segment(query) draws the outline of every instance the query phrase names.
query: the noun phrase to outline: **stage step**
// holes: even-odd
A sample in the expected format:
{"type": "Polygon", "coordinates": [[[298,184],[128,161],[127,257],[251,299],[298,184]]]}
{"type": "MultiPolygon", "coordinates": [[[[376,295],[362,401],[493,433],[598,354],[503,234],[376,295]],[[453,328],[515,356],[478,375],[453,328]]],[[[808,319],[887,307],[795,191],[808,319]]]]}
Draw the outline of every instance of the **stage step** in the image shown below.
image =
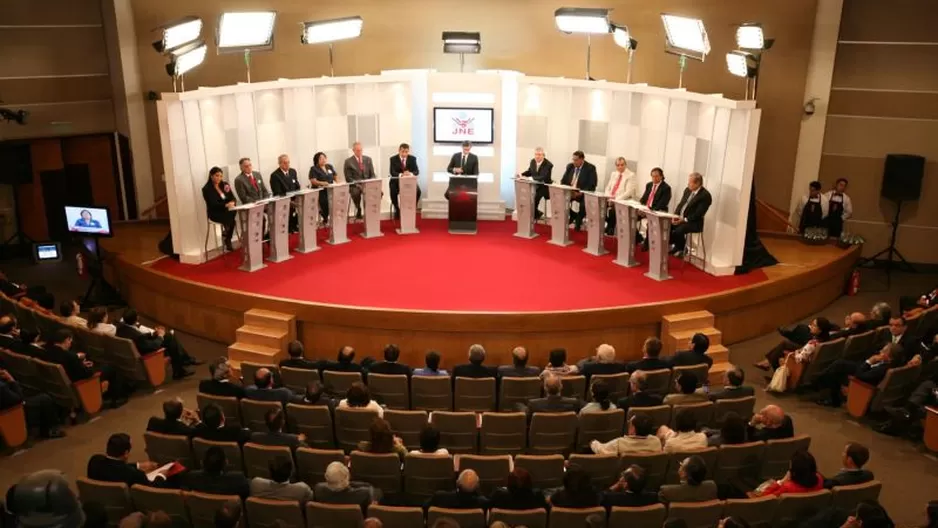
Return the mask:
{"type": "Polygon", "coordinates": [[[732,364],[728,362],[718,363],[715,361],[709,371],[709,377],[708,375],[709,383],[711,388],[721,387],[724,385],[723,378],[724,373],[732,367],[732,364]]]}
{"type": "Polygon", "coordinates": [[[662,335],[665,336],[671,333],[681,331],[714,326],[715,319],[713,314],[707,311],[697,311],[667,315],[662,318],[662,335]]]}
{"type": "Polygon", "coordinates": [[[258,326],[279,329],[287,332],[286,343],[296,339],[296,328],[295,315],[261,309],[250,309],[244,313],[244,324],[247,326],[258,326]]]}
{"type": "Polygon", "coordinates": [[[669,356],[674,354],[679,351],[687,350],[691,348],[691,339],[697,333],[701,333],[705,335],[709,338],[711,347],[722,343],[722,335],[721,331],[713,327],[699,327],[696,328],[663,334],[664,347],[663,354],[669,356]]]}
{"type": "Polygon", "coordinates": [[[236,330],[236,341],[239,343],[264,346],[274,348],[281,351],[285,351],[288,343],[288,332],[283,329],[266,326],[250,325],[244,325],[236,330]]]}
{"type": "Polygon", "coordinates": [[[232,368],[244,361],[255,363],[268,364],[278,364],[280,360],[285,358],[285,353],[280,349],[268,346],[241,342],[240,341],[228,346],[228,357],[232,368]]]}
{"type": "Polygon", "coordinates": [[[713,359],[714,364],[720,363],[724,363],[729,362],[729,351],[724,345],[720,344],[715,345],[711,344],[711,345],[706,354],[713,359]]]}

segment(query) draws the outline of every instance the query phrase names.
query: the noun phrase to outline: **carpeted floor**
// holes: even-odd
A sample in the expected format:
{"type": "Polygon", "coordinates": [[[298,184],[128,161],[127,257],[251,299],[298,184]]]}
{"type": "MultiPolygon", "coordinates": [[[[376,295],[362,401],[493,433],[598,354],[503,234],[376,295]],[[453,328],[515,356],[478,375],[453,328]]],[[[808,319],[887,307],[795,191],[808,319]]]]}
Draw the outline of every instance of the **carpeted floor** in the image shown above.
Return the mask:
{"type": "Polygon", "coordinates": [[[767,276],[760,270],[741,276],[714,277],[671,257],[672,281],[657,282],[643,275],[647,270],[648,253],[639,252],[637,257],[643,266],[628,269],[614,264],[615,239],[606,239],[611,253],[598,258],[583,252],[586,233],[573,233],[579,243],[568,247],[549,245],[549,227],[537,225],[541,236],[530,241],[514,237],[515,222],[483,222],[476,236],[448,234],[446,220],[420,220],[418,235],[400,236],[394,233],[392,223],[386,222],[383,238],[360,240],[361,223],[350,227],[352,242],[334,247],[322,242],[323,248],[309,255],[295,255],[292,259],[249,274],[237,269],[238,253],[197,266],[187,265],[165,258],[154,264],[155,269],[196,281],[273,296],[335,304],[421,310],[539,311],[586,309],[638,304],[709,294],[763,282],[767,276]]]}
{"type": "MultiPolygon", "coordinates": [[[[938,459],[911,442],[875,433],[868,427],[848,419],[844,411],[822,408],[797,398],[769,396],[760,390],[757,394],[758,406],[771,402],[779,403],[792,415],[797,432],[812,435],[811,449],[823,474],[832,474],[839,468],[844,444],[849,441],[859,442],[871,448],[872,458],[868,466],[884,484],[881,500],[899,526],[923,526],[926,501],[938,498],[938,459]]],[[[22,475],[40,468],[59,468],[72,478],[84,475],[87,460],[93,454],[103,451],[107,436],[113,432],[122,431],[131,434],[134,444],[133,459],[145,459],[142,436],[148,417],[160,413],[161,403],[168,398],[181,397],[188,406],[195,406],[197,379],[190,379],[182,382],[174,382],[155,394],[139,393],[122,409],[104,412],[92,423],[69,427],[65,439],[40,442],[12,456],[5,454],[0,457],[0,492],[4,491],[22,475]]],[[[860,295],[843,297],[819,314],[840,320],[846,312],[858,310],[868,311],[873,302],[883,299],[895,304],[900,294],[916,294],[938,283],[938,275],[894,275],[891,289],[887,289],[881,272],[864,272],[860,295]]],[[[69,263],[43,270],[4,262],[3,271],[20,280],[46,283],[61,299],[83,293],[83,283],[74,281],[69,263]]],[[[745,367],[749,380],[761,385],[761,372],[751,367],[779,338],[772,334],[731,346],[731,360],[745,367]]],[[[204,360],[226,353],[224,346],[176,333],[188,350],[204,360]]],[[[203,366],[200,375],[208,375],[203,366]]]]}

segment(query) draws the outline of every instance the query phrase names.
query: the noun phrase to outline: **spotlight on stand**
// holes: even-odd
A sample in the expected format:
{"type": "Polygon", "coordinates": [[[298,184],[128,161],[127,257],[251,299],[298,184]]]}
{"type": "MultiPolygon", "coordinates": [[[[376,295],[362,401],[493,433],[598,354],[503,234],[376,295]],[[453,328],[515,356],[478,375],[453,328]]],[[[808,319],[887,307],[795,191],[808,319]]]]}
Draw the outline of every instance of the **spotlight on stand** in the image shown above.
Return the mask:
{"type": "Polygon", "coordinates": [[[361,35],[363,26],[363,19],[358,16],[337,19],[305,22],[301,42],[305,44],[317,44],[328,43],[329,49],[330,76],[334,76],[333,42],[357,38],[361,35]]]}
{"type": "Polygon", "coordinates": [[[775,39],[766,39],[761,24],[757,23],[745,23],[737,28],[736,37],[737,47],[741,49],[762,51],[770,49],[773,46],[775,39]]]}
{"type": "Polygon", "coordinates": [[[702,62],[711,51],[711,47],[703,21],[698,19],[668,14],[660,14],[665,31],[666,39],[666,52],[679,56],[679,88],[683,88],[683,74],[686,67],[686,62],[688,58],[702,62]]]}
{"type": "Polygon", "coordinates": [[[576,8],[565,7],[555,10],[555,23],[560,32],[586,34],[587,38],[586,75],[587,80],[593,80],[590,74],[591,50],[591,35],[596,34],[608,34],[611,29],[608,17],[609,10],[602,8],[576,8]]]}
{"type": "Polygon", "coordinates": [[[190,16],[165,25],[160,28],[161,36],[160,40],[153,42],[153,48],[159,53],[165,53],[196,40],[200,37],[203,24],[201,18],[190,16]]]}
{"type": "Polygon", "coordinates": [[[464,72],[465,54],[479,54],[481,51],[481,32],[447,31],[442,32],[443,48],[443,52],[447,54],[459,54],[460,58],[460,72],[464,72]]]}
{"type": "Polygon", "coordinates": [[[737,46],[743,51],[737,50],[727,54],[727,65],[731,74],[746,78],[746,100],[756,100],[758,89],[758,80],[762,57],[762,53],[772,47],[775,39],[766,39],[761,24],[755,23],[745,23],[737,28],[736,35],[737,46]]]}
{"type": "Polygon", "coordinates": [[[250,82],[250,54],[254,51],[267,51],[273,49],[273,30],[276,18],[276,13],[271,11],[261,11],[259,12],[232,12],[224,13],[220,16],[216,38],[217,49],[219,53],[243,53],[247,72],[247,81],[250,82]]]}
{"type": "Polygon", "coordinates": [[[629,30],[627,26],[621,26],[614,24],[610,24],[615,44],[628,51],[628,69],[626,82],[631,83],[633,59],[634,57],[634,53],[637,49],[638,41],[631,37],[629,30]]]}
{"type": "Polygon", "coordinates": [[[181,89],[185,91],[183,76],[188,72],[203,63],[207,52],[207,44],[200,40],[186,45],[171,53],[171,62],[166,65],[166,72],[173,78],[175,90],[177,78],[181,81],[181,89]]]}

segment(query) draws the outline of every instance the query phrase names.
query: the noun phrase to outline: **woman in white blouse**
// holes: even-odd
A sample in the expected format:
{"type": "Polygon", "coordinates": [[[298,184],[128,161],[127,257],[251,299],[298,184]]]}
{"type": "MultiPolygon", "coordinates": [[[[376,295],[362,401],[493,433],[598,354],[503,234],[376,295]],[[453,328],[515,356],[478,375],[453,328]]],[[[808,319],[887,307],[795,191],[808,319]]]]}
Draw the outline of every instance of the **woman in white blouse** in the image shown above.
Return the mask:
{"type": "Polygon", "coordinates": [[[338,405],[338,409],[349,408],[372,410],[376,412],[378,417],[383,418],[384,409],[375,401],[371,397],[367,387],[362,382],[355,382],[350,387],[347,392],[346,398],[341,400],[338,405]]]}
{"type": "Polygon", "coordinates": [[[88,318],[88,326],[89,330],[95,333],[115,337],[117,329],[116,326],[108,322],[108,315],[106,309],[103,307],[97,307],[92,309],[88,318]]]}

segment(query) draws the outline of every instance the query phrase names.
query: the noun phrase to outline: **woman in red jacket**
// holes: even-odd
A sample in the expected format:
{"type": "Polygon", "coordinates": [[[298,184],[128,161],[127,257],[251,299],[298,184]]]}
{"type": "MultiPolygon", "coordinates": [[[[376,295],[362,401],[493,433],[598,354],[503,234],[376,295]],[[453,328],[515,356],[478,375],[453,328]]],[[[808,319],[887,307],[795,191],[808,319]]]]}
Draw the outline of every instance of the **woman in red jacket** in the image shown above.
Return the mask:
{"type": "Polygon", "coordinates": [[[749,493],[749,497],[756,497],[797,493],[807,493],[823,489],[824,478],[817,470],[816,462],[813,456],[806,450],[799,450],[794,453],[790,462],[790,469],[783,479],[777,481],[771,480],[761,485],[754,491],[749,493]]]}

